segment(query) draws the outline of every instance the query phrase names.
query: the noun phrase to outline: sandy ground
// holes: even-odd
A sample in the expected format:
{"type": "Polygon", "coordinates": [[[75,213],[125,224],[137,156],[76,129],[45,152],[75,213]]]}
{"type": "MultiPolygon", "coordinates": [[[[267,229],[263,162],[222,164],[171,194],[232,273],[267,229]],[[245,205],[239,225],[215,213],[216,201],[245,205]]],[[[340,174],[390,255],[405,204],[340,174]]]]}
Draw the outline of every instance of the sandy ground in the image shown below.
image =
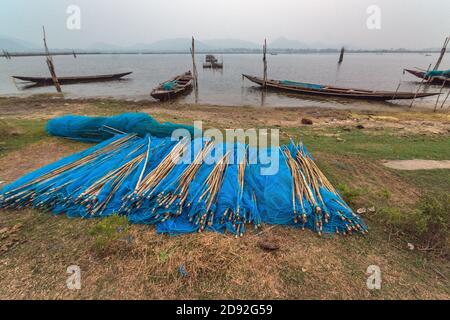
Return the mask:
{"type": "Polygon", "coordinates": [[[394,160],[384,161],[383,164],[387,167],[398,170],[422,170],[443,169],[450,169],[450,160],[444,160],[440,161],[434,160],[428,160],[415,159],[411,160],[394,160]]]}
{"type": "Polygon", "coordinates": [[[238,128],[243,127],[274,127],[293,128],[302,126],[302,119],[306,118],[313,121],[313,127],[320,127],[337,128],[345,130],[352,129],[358,126],[368,130],[377,131],[388,129],[397,131],[401,134],[445,135],[450,134],[450,110],[440,110],[436,113],[405,108],[393,107],[389,109],[382,103],[378,104],[372,103],[370,111],[365,107],[360,110],[356,109],[349,110],[309,107],[298,108],[294,107],[233,107],[209,105],[197,105],[143,101],[139,102],[79,99],[65,100],[59,97],[51,95],[52,96],[35,96],[28,98],[0,98],[0,119],[47,119],[68,114],[91,115],[104,115],[125,112],[144,112],[161,119],[167,118],[171,121],[186,123],[186,119],[203,120],[208,127],[220,123],[220,127],[238,128]]]}

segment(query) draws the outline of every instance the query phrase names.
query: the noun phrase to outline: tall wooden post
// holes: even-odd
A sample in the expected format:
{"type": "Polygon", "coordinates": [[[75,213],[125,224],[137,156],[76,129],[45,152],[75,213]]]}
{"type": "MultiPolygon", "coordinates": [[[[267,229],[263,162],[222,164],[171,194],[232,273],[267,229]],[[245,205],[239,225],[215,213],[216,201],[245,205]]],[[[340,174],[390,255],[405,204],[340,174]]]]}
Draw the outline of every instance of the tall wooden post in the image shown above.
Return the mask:
{"type": "Polygon", "coordinates": [[[345,49],[346,48],[342,47],[341,50],[339,59],[338,64],[341,64],[343,61],[345,49]]]}
{"type": "Polygon", "coordinates": [[[198,85],[198,76],[196,64],[195,59],[195,41],[194,37],[192,37],[191,54],[192,58],[193,70],[194,86],[197,87],[198,85]]]}
{"type": "MultiPolygon", "coordinates": [[[[417,96],[418,92],[419,92],[422,85],[425,80],[425,77],[423,77],[420,83],[414,96],[413,100],[412,100],[410,105],[409,108],[412,108],[413,105],[417,96]]],[[[428,73],[431,67],[431,63],[428,68],[426,73],[428,73]]]]}
{"type": "Polygon", "coordinates": [[[266,57],[267,49],[267,42],[265,38],[264,42],[263,51],[263,88],[266,88],[267,78],[267,61],[266,57]]]}
{"type": "Polygon", "coordinates": [[[439,67],[445,54],[447,46],[450,40],[450,37],[446,37],[444,42],[443,49],[442,47],[440,55],[433,70],[434,71],[438,70],[439,67]]]}
{"type": "Polygon", "coordinates": [[[46,56],[46,60],[52,79],[55,87],[58,93],[61,93],[62,91],[57,77],[56,74],[53,62],[52,57],[50,54],[46,41],[46,37],[45,28],[43,25],[43,39],[45,50],[46,56]]]}

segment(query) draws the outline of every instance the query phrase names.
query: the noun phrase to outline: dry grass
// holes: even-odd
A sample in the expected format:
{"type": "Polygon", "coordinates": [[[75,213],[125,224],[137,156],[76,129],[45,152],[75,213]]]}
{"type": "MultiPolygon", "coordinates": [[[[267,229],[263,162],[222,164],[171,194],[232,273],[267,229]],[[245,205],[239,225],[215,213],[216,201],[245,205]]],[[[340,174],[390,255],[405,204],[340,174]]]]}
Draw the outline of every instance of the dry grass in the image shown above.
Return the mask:
{"type": "MultiPolygon", "coordinates": [[[[175,237],[156,234],[153,226],[125,225],[112,219],[100,220],[71,219],[33,210],[12,211],[4,210],[0,212],[0,247],[7,246],[0,254],[0,297],[6,299],[97,299],[142,299],[232,299],[450,299],[449,285],[450,271],[448,261],[408,249],[405,239],[380,222],[375,214],[366,213],[365,218],[371,230],[367,237],[319,237],[311,232],[287,227],[263,226],[263,233],[250,231],[241,238],[214,233],[192,234],[175,237]],[[67,266],[80,265],[82,272],[82,288],[79,292],[66,289],[67,266]],[[366,285],[368,265],[379,265],[382,271],[382,290],[369,292],[366,285]],[[277,244],[281,248],[273,252],[264,251],[258,244],[262,239],[277,244]],[[187,271],[187,277],[179,273],[181,265],[187,271]]],[[[190,119],[205,119],[208,125],[216,125],[218,120],[227,118],[219,127],[279,126],[297,129],[302,117],[308,116],[313,119],[319,131],[331,123],[352,119],[350,111],[326,111],[287,109],[279,108],[255,115],[255,108],[240,108],[232,111],[226,107],[183,106],[140,103],[106,105],[93,101],[64,101],[42,97],[31,102],[38,104],[25,112],[11,108],[18,100],[7,101],[0,99],[0,110],[5,118],[47,118],[50,110],[54,115],[68,112],[92,114],[133,110],[145,110],[163,121],[185,122],[190,119]]],[[[354,201],[356,207],[374,205],[378,208],[383,205],[410,208],[414,207],[421,189],[418,185],[373,160],[321,151],[314,153],[321,167],[334,183],[346,183],[350,188],[364,190],[354,201]]],[[[45,137],[40,141],[8,153],[0,158],[0,180],[9,182],[30,171],[81,149],[86,145],[59,139],[45,137]]],[[[429,119],[428,115],[419,114],[413,118],[446,124],[447,119],[429,119]]]]}

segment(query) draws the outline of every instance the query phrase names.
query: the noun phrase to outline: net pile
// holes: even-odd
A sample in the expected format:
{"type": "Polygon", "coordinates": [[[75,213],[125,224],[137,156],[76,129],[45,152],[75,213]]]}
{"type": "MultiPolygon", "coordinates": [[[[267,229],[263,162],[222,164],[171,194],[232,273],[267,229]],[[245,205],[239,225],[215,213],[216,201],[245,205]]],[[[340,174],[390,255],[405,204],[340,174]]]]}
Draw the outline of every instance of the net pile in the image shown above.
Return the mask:
{"type": "Polygon", "coordinates": [[[288,225],[310,229],[318,233],[366,234],[367,228],[362,220],[343,200],[314,162],[312,157],[301,143],[294,143],[266,150],[269,154],[279,153],[279,168],[274,174],[262,175],[260,170],[265,166],[261,163],[258,150],[242,144],[216,144],[203,138],[185,139],[174,141],[167,137],[161,138],[149,135],[117,134],[95,146],[46,166],[19,179],[0,190],[0,208],[37,208],[72,217],[103,217],[115,214],[127,216],[131,223],[155,224],[158,232],[172,235],[209,230],[220,232],[228,231],[238,236],[243,235],[247,227],[258,228],[262,223],[288,225]]]}
{"type": "Polygon", "coordinates": [[[108,117],[96,117],[68,115],[49,120],[46,127],[47,132],[51,135],[58,136],[85,142],[100,142],[108,139],[119,133],[133,133],[143,137],[147,134],[157,137],[167,137],[171,136],[172,132],[177,129],[185,129],[189,131],[192,136],[194,136],[194,127],[186,125],[176,124],[168,122],[164,123],[160,123],[148,114],[142,113],[125,113],[119,115],[108,117]]]}

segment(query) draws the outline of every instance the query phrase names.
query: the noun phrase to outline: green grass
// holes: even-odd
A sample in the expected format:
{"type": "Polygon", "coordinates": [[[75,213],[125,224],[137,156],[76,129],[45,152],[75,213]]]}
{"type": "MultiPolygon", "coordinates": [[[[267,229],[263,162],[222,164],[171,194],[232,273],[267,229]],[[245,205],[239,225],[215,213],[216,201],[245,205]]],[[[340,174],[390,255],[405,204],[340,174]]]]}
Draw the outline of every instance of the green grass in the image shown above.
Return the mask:
{"type": "Polygon", "coordinates": [[[445,191],[449,192],[450,188],[450,169],[437,169],[435,170],[426,170],[404,171],[397,171],[397,174],[413,185],[414,185],[425,191],[429,192],[433,192],[440,193],[445,191]]]}
{"type": "MultiPolygon", "coordinates": [[[[315,132],[309,128],[304,128],[300,129],[287,129],[282,131],[294,137],[300,137],[307,147],[309,151],[314,152],[320,151],[332,154],[336,154],[366,158],[367,159],[415,159],[413,158],[440,160],[450,159],[450,140],[448,136],[432,137],[428,136],[414,135],[402,136],[388,130],[374,133],[369,131],[360,130],[342,131],[334,128],[326,129],[320,132],[315,132]],[[337,135],[344,141],[338,141],[336,136],[328,136],[323,134],[333,134],[337,135]]],[[[285,137],[282,140],[283,144],[289,140],[285,137]]]]}
{"type": "Polygon", "coordinates": [[[8,121],[4,120],[0,120],[0,156],[14,150],[20,149],[27,145],[38,141],[46,137],[45,126],[46,120],[14,120],[8,119],[8,121]]]}

